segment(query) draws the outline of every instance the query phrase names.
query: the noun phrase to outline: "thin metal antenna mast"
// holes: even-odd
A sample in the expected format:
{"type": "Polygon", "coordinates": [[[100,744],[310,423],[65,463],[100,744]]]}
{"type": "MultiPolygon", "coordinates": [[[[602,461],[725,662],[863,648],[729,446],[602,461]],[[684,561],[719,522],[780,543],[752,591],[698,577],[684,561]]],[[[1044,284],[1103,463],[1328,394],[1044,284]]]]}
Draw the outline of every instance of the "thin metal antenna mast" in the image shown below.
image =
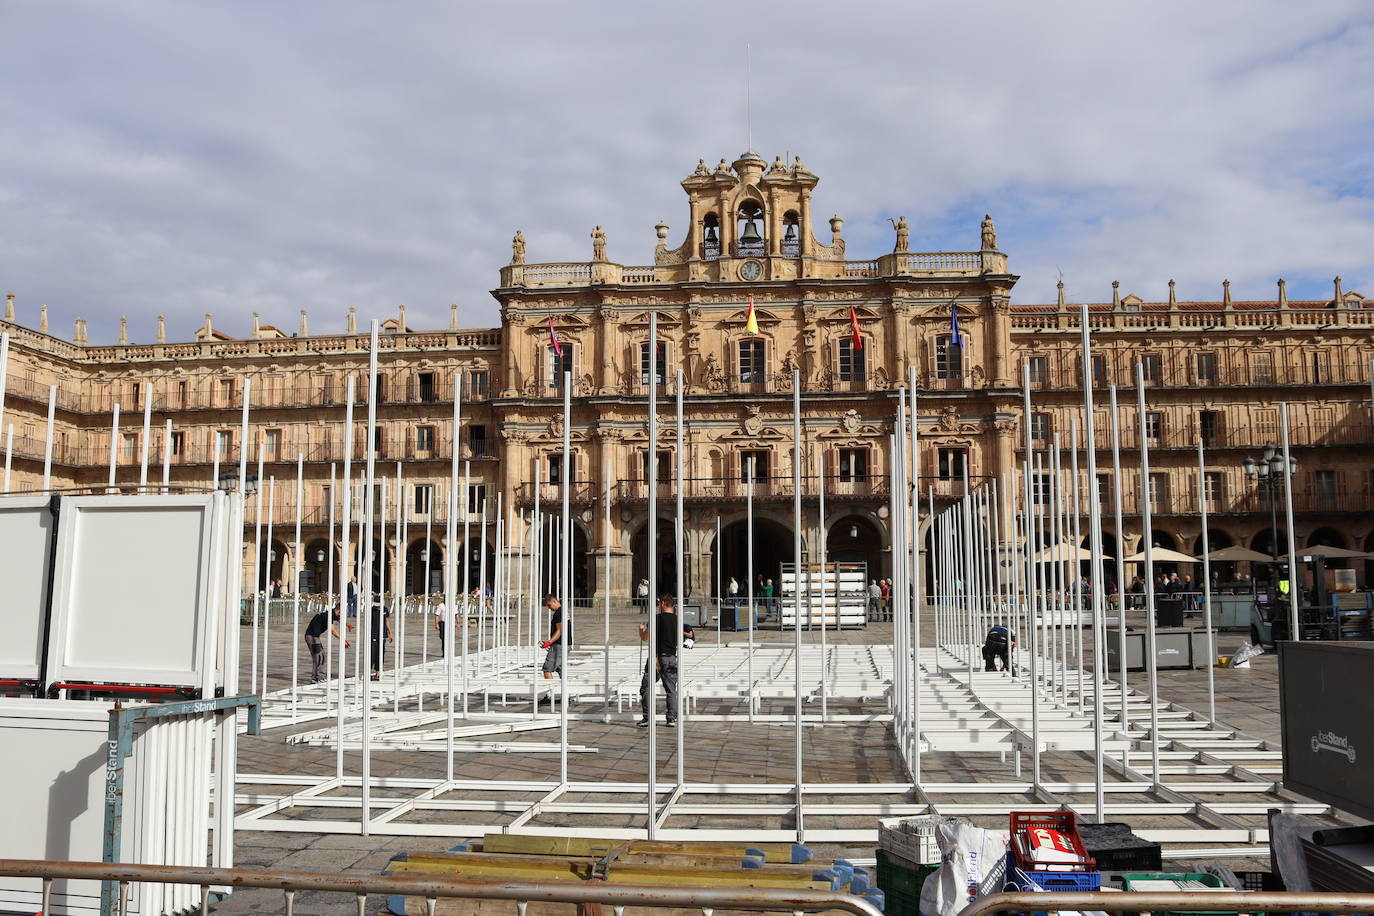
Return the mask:
{"type": "Polygon", "coordinates": [[[751,44],[746,43],[746,106],[747,140],[746,152],[751,152],[753,148],[752,143],[752,72],[751,59],[752,53],[751,44]]]}

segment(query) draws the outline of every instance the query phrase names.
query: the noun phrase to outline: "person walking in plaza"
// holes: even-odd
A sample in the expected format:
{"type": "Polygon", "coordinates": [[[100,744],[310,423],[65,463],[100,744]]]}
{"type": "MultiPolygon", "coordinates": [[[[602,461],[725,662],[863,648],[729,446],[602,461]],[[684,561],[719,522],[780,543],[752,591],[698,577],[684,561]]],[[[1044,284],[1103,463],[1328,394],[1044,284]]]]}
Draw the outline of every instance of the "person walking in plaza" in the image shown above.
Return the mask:
{"type": "Polygon", "coordinates": [[[441,656],[446,654],[446,635],[445,637],[446,623],[450,617],[450,611],[445,601],[440,597],[438,603],[435,607],[433,613],[436,628],[439,638],[441,656]]]}
{"type": "Polygon", "coordinates": [[[731,576],[728,581],[727,588],[727,596],[735,612],[736,619],[738,618],[739,602],[739,585],[735,577],[731,576]]]}
{"type": "Polygon", "coordinates": [[[891,594],[891,580],[885,578],[880,580],[880,610],[879,615],[880,619],[887,619],[889,615],[888,610],[890,606],[891,594]]]}
{"type": "Polygon", "coordinates": [[[1007,627],[1001,624],[997,624],[989,629],[982,647],[982,654],[985,664],[985,671],[992,672],[1000,670],[995,665],[996,660],[1000,659],[1002,663],[1001,671],[1015,673],[1010,663],[1010,650],[1016,647],[1015,634],[1007,627]]]}
{"type": "Polygon", "coordinates": [[[350,618],[356,618],[358,610],[358,595],[356,577],[351,577],[348,582],[346,587],[347,601],[347,613],[350,618]]]}
{"type": "Polygon", "coordinates": [[[565,626],[564,614],[559,599],[551,593],[544,598],[544,605],[550,612],[550,622],[549,639],[540,643],[540,648],[547,650],[542,667],[542,672],[545,679],[552,679],[555,673],[562,677],[563,651],[564,639],[571,646],[570,626],[565,626]]]}
{"type": "MultiPolygon", "coordinates": [[[[311,684],[317,684],[323,682],[325,678],[326,654],[323,637],[327,628],[335,638],[341,638],[337,627],[340,617],[338,609],[336,605],[327,612],[322,610],[312,617],[304,632],[304,640],[311,659],[311,684]]],[[[345,640],[345,648],[352,644],[345,640]]]]}
{"type": "Polygon", "coordinates": [[[882,588],[876,579],[871,579],[867,590],[868,596],[868,620],[875,621],[879,619],[882,597],[882,588]]]}
{"type": "Polygon", "coordinates": [[[640,609],[641,613],[647,613],[647,608],[649,593],[647,578],[641,578],[636,588],[636,604],[640,609]]]}
{"type": "MultiPolygon", "coordinates": [[[[653,678],[663,682],[666,702],[665,711],[667,725],[671,727],[677,724],[677,697],[679,674],[678,641],[680,631],[684,648],[691,648],[694,640],[694,630],[689,626],[682,624],[680,617],[675,613],[675,602],[671,595],[665,594],[659,599],[658,610],[653,622],[655,629],[655,657],[647,660],[641,684],[641,699],[642,719],[637,723],[639,727],[648,727],[653,710],[649,706],[651,671],[653,678]]],[[[647,642],[649,635],[649,623],[639,623],[639,634],[641,641],[647,642]]]]}
{"type": "Polygon", "coordinates": [[[771,617],[775,606],[774,601],[774,581],[770,578],[765,579],[762,587],[762,591],[765,613],[765,617],[771,617]]]}

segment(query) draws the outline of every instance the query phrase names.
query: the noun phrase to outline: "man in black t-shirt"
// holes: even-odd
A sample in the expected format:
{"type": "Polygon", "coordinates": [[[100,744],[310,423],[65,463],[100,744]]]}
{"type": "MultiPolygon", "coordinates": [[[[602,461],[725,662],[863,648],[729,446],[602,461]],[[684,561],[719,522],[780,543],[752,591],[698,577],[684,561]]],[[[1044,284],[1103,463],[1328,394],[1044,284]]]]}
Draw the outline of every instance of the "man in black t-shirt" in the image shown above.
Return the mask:
{"type": "MultiPolygon", "coordinates": [[[[311,658],[312,668],[311,684],[321,683],[325,676],[326,654],[323,638],[326,629],[330,630],[335,638],[341,638],[337,626],[340,617],[338,607],[333,607],[329,615],[322,611],[313,616],[304,633],[304,640],[311,658]],[[330,616],[333,622],[331,626],[330,616]]],[[[345,646],[352,645],[346,641],[345,646]]]]}
{"type": "MultiPolygon", "coordinates": [[[[691,648],[694,638],[694,632],[690,626],[685,626],[675,612],[674,597],[666,594],[659,599],[658,610],[654,620],[655,632],[654,658],[648,659],[641,684],[641,706],[643,715],[637,726],[648,727],[652,713],[649,703],[651,675],[656,679],[661,679],[664,685],[666,702],[666,721],[669,726],[675,726],[677,721],[677,699],[679,664],[678,653],[679,631],[685,648],[691,648]]],[[[640,640],[647,642],[649,634],[648,624],[642,622],[639,626],[640,640]]]]}
{"type": "Polygon", "coordinates": [[[552,679],[555,672],[562,676],[563,644],[565,637],[571,647],[570,627],[565,628],[564,616],[560,600],[555,596],[551,594],[545,596],[544,604],[551,613],[549,639],[541,643],[540,647],[548,651],[542,666],[542,671],[545,679],[552,679]]]}

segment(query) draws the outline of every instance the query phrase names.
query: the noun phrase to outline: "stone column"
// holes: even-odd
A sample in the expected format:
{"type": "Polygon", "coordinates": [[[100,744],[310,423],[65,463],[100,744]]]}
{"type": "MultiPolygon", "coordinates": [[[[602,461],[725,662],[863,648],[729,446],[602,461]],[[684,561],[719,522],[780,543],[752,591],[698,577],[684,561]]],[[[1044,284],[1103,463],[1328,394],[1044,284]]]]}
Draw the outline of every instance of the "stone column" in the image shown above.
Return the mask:
{"type": "Polygon", "coordinates": [[[1010,374],[1009,357],[1011,330],[1009,301],[1002,297],[993,297],[988,314],[988,321],[984,337],[989,359],[985,368],[990,384],[996,387],[1006,387],[1013,384],[1010,374]]]}

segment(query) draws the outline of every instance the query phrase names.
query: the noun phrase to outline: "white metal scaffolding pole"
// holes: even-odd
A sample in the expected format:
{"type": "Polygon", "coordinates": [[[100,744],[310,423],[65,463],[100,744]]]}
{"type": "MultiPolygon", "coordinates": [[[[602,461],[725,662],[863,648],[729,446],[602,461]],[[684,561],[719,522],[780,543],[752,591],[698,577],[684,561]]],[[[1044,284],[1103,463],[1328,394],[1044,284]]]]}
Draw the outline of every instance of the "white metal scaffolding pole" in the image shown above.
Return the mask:
{"type": "Polygon", "coordinates": [[[248,456],[247,448],[249,424],[249,412],[251,396],[251,378],[245,378],[243,382],[243,390],[241,410],[240,448],[239,475],[239,488],[241,493],[245,491],[248,456]]]}
{"type": "Polygon", "coordinates": [[[802,510],[802,472],[803,450],[801,414],[801,385],[799,369],[792,370],[793,401],[793,462],[794,518],[793,528],[794,570],[793,596],[794,608],[794,659],[795,779],[796,813],[795,822],[797,843],[804,843],[803,795],[802,637],[801,608],[798,591],[801,581],[803,515],[802,510]]]}
{"type": "MultiPolygon", "coordinates": [[[[754,635],[756,612],[754,603],[753,540],[754,529],[753,520],[753,492],[755,468],[755,459],[752,454],[744,459],[746,464],[746,535],[747,625],[748,649],[746,656],[747,704],[748,720],[751,724],[754,720],[755,703],[754,663],[754,635]]],[[[736,627],[738,627],[738,615],[736,615],[736,627]]]]}
{"type": "Polygon", "coordinates": [[[145,401],[142,433],[140,443],[140,472],[139,485],[141,489],[147,486],[148,462],[151,443],[151,419],[154,389],[154,384],[151,380],[144,384],[143,396],[145,401]]]}
{"type": "Polygon", "coordinates": [[[1091,601],[1093,636],[1093,718],[1096,819],[1099,823],[1105,822],[1104,777],[1104,706],[1103,701],[1106,643],[1104,602],[1106,589],[1104,573],[1101,504],[1102,495],[1098,486],[1096,452],[1096,421],[1094,407],[1091,343],[1088,306],[1080,305],[1080,320],[1083,375],[1085,455],[1090,492],[1088,500],[1091,565],[1091,601]]]}
{"type": "MultiPolygon", "coordinates": [[[[0,332],[0,427],[3,427],[7,389],[10,337],[9,332],[0,332]]],[[[11,450],[7,445],[7,462],[11,450]]],[[[8,482],[4,488],[8,491],[8,482]]]]}
{"type": "Polygon", "coordinates": [[[657,585],[658,546],[657,539],[657,449],[658,445],[657,422],[657,308],[651,308],[648,347],[650,366],[648,374],[648,441],[645,461],[648,490],[648,530],[646,558],[647,562],[649,591],[645,610],[647,626],[647,653],[645,674],[647,703],[643,712],[648,721],[647,764],[646,794],[647,798],[647,838],[653,841],[657,834],[657,797],[656,688],[657,640],[656,611],[658,598],[657,585]]]}
{"type": "MultiPolygon", "coordinates": [[[[1287,402],[1280,402],[1281,441],[1284,466],[1284,486],[1287,533],[1288,573],[1290,608],[1290,638],[1295,641],[1302,641],[1302,630],[1299,606],[1301,590],[1301,582],[1297,564],[1292,483],[1292,473],[1293,465],[1290,454],[1289,415],[1287,402]]],[[[1277,544],[1274,552],[1277,557],[1277,544]]]]}
{"type": "MultiPolygon", "coordinates": [[[[350,535],[352,500],[351,489],[351,462],[353,447],[353,411],[355,396],[355,377],[350,374],[346,381],[345,413],[341,486],[341,547],[339,555],[340,618],[343,625],[338,652],[335,737],[336,751],[336,778],[342,779],[344,774],[344,749],[345,689],[347,677],[347,659],[349,615],[348,595],[350,580],[350,535]]],[[[354,596],[355,604],[358,596],[355,587],[354,596]]]]}
{"type": "MultiPolygon", "coordinates": [[[[173,441],[173,420],[167,419],[165,426],[165,434],[163,448],[163,469],[162,484],[165,496],[170,482],[170,466],[173,441]]],[[[212,480],[212,483],[217,483],[217,480],[212,480]]]]}
{"type": "MultiPolygon", "coordinates": [[[[563,614],[563,634],[560,640],[560,786],[568,784],[569,654],[573,631],[574,601],[571,571],[571,512],[570,507],[571,491],[574,484],[570,439],[571,429],[571,393],[572,377],[570,371],[564,371],[562,380],[563,390],[563,410],[561,488],[561,547],[558,557],[562,571],[561,575],[563,614]]],[[[483,536],[483,553],[485,556],[485,530],[483,536]]]]}
{"type": "Polygon", "coordinates": [[[1029,362],[1023,364],[1023,430],[1025,446],[1025,465],[1023,489],[1025,530],[1026,576],[1025,583],[1027,606],[1031,694],[1032,742],[1032,784],[1038,789],[1040,782],[1040,759],[1039,699],[1040,693],[1038,656],[1040,639],[1037,629],[1036,558],[1035,551],[1034,496],[1039,495],[1038,479],[1033,493],[1033,438],[1029,362]]]}
{"type": "MultiPolygon", "coordinates": [[[[51,473],[52,457],[55,427],[55,416],[57,389],[57,385],[50,385],[48,404],[43,479],[42,489],[46,490],[51,487],[51,473]]],[[[145,444],[143,480],[140,482],[146,484],[146,444],[145,444]]],[[[145,428],[145,440],[147,434],[145,428]]]]}
{"type": "Polygon", "coordinates": [[[469,460],[463,460],[462,523],[462,546],[461,550],[462,570],[462,612],[458,618],[461,622],[462,662],[461,692],[462,696],[462,712],[465,720],[468,714],[469,670],[472,666],[469,641],[469,618],[471,611],[470,588],[471,556],[470,529],[472,487],[469,460]]]}
{"type": "MultiPolygon", "coordinates": [[[[675,405],[676,409],[675,468],[676,496],[674,534],[675,540],[675,575],[676,612],[678,616],[675,651],[678,662],[678,683],[674,695],[674,706],[671,712],[677,724],[676,746],[677,750],[676,781],[679,791],[685,787],[685,738],[686,724],[682,712],[682,695],[687,688],[686,679],[687,667],[683,659],[683,635],[685,546],[684,537],[684,455],[686,450],[683,402],[684,372],[679,368],[676,375],[675,405]]],[[[655,356],[654,367],[657,372],[657,360],[655,356]]]]}
{"type": "MultiPolygon", "coordinates": [[[[462,625],[466,639],[466,618],[457,613],[456,582],[458,555],[456,545],[457,532],[456,515],[458,504],[458,477],[461,447],[462,371],[454,371],[454,404],[450,443],[451,454],[449,492],[446,516],[446,545],[443,610],[444,622],[444,645],[446,688],[446,734],[445,765],[446,781],[454,780],[454,696],[456,627],[462,625]]],[[[463,663],[463,714],[467,715],[467,660],[465,656],[463,663]]]]}
{"type": "MultiPolygon", "coordinates": [[[[817,549],[820,556],[820,600],[821,607],[820,662],[820,690],[822,723],[828,721],[828,667],[826,627],[826,620],[829,613],[827,602],[827,539],[825,509],[825,479],[824,446],[818,446],[817,453],[818,506],[816,540],[817,549]]],[[[839,623],[838,572],[837,567],[835,583],[835,618],[837,630],[839,623]]]]}
{"type": "Polygon", "coordinates": [[[1208,641],[1207,668],[1208,698],[1208,721],[1214,724],[1216,720],[1214,672],[1217,655],[1213,628],[1210,568],[1210,541],[1208,527],[1208,510],[1209,496],[1207,491],[1203,440],[1200,436],[1197,443],[1198,463],[1198,475],[1197,479],[1200,517],[1202,532],[1202,548],[1203,572],[1202,579],[1204,626],[1208,641]]]}
{"type": "Polygon", "coordinates": [[[272,572],[275,555],[273,535],[273,526],[275,511],[275,475],[269,477],[267,514],[267,524],[266,545],[268,561],[263,571],[265,599],[263,604],[262,637],[261,693],[266,696],[269,664],[270,629],[272,605],[272,572]]]}
{"type": "MultiPolygon", "coordinates": [[[[336,652],[342,650],[334,645],[333,605],[335,600],[334,559],[336,480],[336,464],[331,462],[328,489],[326,549],[324,561],[327,579],[324,609],[329,616],[329,624],[324,632],[327,643],[324,695],[326,713],[328,708],[329,685],[333,677],[333,663],[336,652]]],[[[340,607],[339,611],[344,627],[340,634],[346,633],[345,609],[340,607]]]]}
{"type": "MultiPolygon", "coordinates": [[[[376,564],[374,556],[373,519],[376,508],[375,493],[376,421],[378,345],[379,325],[373,318],[369,344],[367,419],[363,497],[364,532],[363,537],[364,557],[363,574],[359,583],[359,610],[362,650],[367,656],[361,665],[362,725],[361,811],[360,829],[363,836],[370,835],[371,807],[371,705],[370,672],[373,656],[381,656],[381,647],[372,645],[374,640],[380,641],[382,634],[373,634],[372,593],[372,579],[376,564]]],[[[377,624],[383,627],[385,622],[379,613],[377,624]]]]}
{"type": "Polygon", "coordinates": [[[610,458],[608,454],[603,459],[602,467],[603,551],[603,566],[601,582],[603,605],[603,721],[609,724],[610,718],[610,634],[611,590],[610,560],[611,552],[611,495],[612,491],[610,458]]]}
{"type": "MultiPolygon", "coordinates": [[[[299,633],[299,605],[302,564],[302,551],[301,536],[303,493],[303,453],[298,453],[295,505],[294,556],[295,560],[292,590],[292,626],[290,634],[299,633]]],[[[291,668],[292,686],[291,694],[292,722],[296,722],[298,716],[299,660],[299,652],[292,643],[292,639],[288,638],[287,643],[291,648],[292,664],[291,668]]]]}
{"type": "MultiPolygon", "coordinates": [[[[263,447],[259,443],[258,456],[258,477],[259,484],[256,491],[254,547],[253,558],[253,604],[251,668],[250,689],[254,689],[258,686],[259,646],[258,640],[260,625],[261,603],[262,557],[263,547],[261,538],[262,526],[264,489],[262,485],[263,477],[263,447]]],[[[264,670],[267,662],[263,660],[264,670]]]]}
{"type": "Polygon", "coordinates": [[[9,493],[11,485],[12,458],[13,452],[13,424],[11,423],[6,425],[6,448],[4,478],[3,490],[9,493]]]}
{"type": "MultiPolygon", "coordinates": [[[[1112,487],[1116,552],[1116,566],[1118,609],[1118,662],[1119,723],[1122,733],[1129,731],[1129,707],[1127,685],[1126,641],[1126,617],[1129,604],[1125,560],[1126,556],[1123,514],[1122,483],[1120,452],[1120,431],[1116,385],[1109,385],[1109,412],[1112,449],[1112,487]]],[[[1129,749],[1123,752],[1123,762],[1128,761],[1129,749]]]]}
{"type": "Polygon", "coordinates": [[[120,424],[120,404],[116,401],[113,406],[110,447],[108,459],[108,489],[114,490],[116,482],[117,452],[120,436],[119,432],[120,424]]]}
{"type": "Polygon", "coordinates": [[[1143,363],[1138,362],[1136,368],[1139,445],[1140,455],[1141,506],[1144,567],[1144,583],[1146,599],[1146,639],[1145,656],[1150,706],[1151,780],[1158,787],[1160,779],[1158,712],[1158,699],[1155,600],[1152,533],[1152,491],[1149,468],[1149,450],[1146,432],[1146,413],[1143,363]]]}
{"type": "Polygon", "coordinates": [[[919,420],[916,389],[916,368],[914,364],[909,367],[908,386],[910,393],[910,468],[903,498],[910,509],[907,530],[910,543],[912,594],[913,598],[912,621],[912,664],[910,740],[912,749],[909,755],[914,784],[920,785],[922,756],[921,739],[921,634],[923,598],[922,593],[924,585],[921,564],[921,544],[919,518],[919,483],[920,479],[919,420]]]}

